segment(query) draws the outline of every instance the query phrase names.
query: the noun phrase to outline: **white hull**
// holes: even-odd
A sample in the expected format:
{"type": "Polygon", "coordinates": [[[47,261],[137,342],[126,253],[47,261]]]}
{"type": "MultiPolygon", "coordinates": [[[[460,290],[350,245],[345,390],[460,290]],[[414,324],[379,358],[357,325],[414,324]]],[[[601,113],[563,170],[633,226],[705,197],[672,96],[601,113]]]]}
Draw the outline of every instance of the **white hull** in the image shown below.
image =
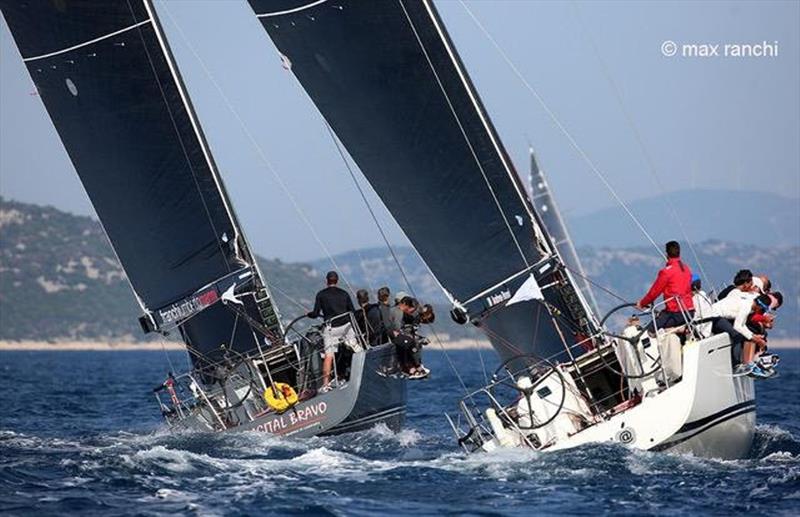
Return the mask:
{"type": "MultiPolygon", "coordinates": [[[[733,377],[728,336],[721,334],[701,341],[687,343],[683,348],[683,379],[665,390],[645,396],[641,403],[544,448],[549,451],[572,448],[589,443],[617,442],[642,450],[666,450],[706,457],[733,459],[746,457],[750,450],[754,433],[756,415],[754,382],[747,376],[733,377]]],[[[492,449],[498,445],[497,438],[484,444],[484,449],[492,449]]]]}

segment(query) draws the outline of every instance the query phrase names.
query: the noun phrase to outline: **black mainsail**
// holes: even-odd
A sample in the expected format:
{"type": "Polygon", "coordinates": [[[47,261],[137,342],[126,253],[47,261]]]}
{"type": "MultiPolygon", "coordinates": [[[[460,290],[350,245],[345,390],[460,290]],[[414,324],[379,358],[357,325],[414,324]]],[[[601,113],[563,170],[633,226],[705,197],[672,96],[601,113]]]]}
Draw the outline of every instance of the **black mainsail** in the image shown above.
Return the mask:
{"type": "Polygon", "coordinates": [[[284,66],[289,67],[349,152],[457,308],[456,317],[466,316],[484,329],[502,358],[533,352],[544,356],[563,350],[563,343],[593,334],[594,324],[538,217],[432,3],[427,0],[324,1],[247,0],[283,57],[284,66]],[[509,306],[508,301],[533,276],[544,289],[544,303],[530,299],[509,306]]]}
{"type": "Polygon", "coordinates": [[[255,348],[256,332],[236,314],[217,302],[228,289],[235,288],[247,314],[255,321],[277,332],[280,323],[229,202],[217,168],[150,0],[114,0],[95,2],[0,0],[0,7],[31,76],[145,314],[142,320],[145,329],[164,331],[177,327],[196,358],[213,359],[223,345],[243,353],[255,348]]]}

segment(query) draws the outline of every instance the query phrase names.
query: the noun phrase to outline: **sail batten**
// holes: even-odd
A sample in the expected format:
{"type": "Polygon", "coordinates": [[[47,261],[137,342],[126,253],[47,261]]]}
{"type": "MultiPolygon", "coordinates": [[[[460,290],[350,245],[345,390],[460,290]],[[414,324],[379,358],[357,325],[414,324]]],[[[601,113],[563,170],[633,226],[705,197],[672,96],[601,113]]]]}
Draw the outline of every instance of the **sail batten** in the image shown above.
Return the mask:
{"type": "Polygon", "coordinates": [[[23,57],[23,62],[30,62],[54,56],[72,51],[82,47],[88,46],[99,41],[118,35],[146,24],[151,22],[151,19],[147,19],[124,28],[110,33],[84,42],[76,45],[44,54],[30,57],[23,57]]]}

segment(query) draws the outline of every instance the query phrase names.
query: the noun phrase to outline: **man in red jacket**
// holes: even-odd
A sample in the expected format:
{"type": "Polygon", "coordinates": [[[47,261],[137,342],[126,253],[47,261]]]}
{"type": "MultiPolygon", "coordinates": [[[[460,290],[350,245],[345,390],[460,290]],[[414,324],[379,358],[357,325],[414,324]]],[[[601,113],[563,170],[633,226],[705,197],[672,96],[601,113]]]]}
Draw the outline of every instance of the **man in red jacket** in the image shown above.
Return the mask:
{"type": "MultiPolygon", "coordinates": [[[[692,272],[688,266],[680,260],[680,244],[675,241],[671,241],[666,244],[667,264],[658,274],[656,279],[649,291],[636,305],[641,311],[652,303],[662,294],[665,301],[665,307],[654,321],[657,328],[668,328],[675,327],[685,324],[685,318],[691,320],[694,313],[691,285],[692,272]],[[687,312],[684,318],[683,311],[687,312]]],[[[648,330],[653,330],[653,322],[648,326],[648,330]]]]}

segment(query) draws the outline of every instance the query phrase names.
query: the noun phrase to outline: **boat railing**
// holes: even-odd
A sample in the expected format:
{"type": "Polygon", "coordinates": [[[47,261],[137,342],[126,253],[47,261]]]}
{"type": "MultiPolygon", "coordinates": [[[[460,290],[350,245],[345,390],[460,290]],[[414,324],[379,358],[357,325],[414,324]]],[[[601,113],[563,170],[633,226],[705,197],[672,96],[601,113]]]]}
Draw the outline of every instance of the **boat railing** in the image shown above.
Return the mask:
{"type": "Polygon", "coordinates": [[[693,316],[686,307],[680,296],[674,296],[651,305],[648,312],[653,322],[653,324],[656,334],[659,330],[657,326],[657,316],[660,311],[666,309],[666,305],[673,300],[677,304],[687,332],[686,333],[687,336],[699,336],[693,316]]]}
{"type": "Polygon", "coordinates": [[[170,375],[162,385],[153,390],[155,397],[163,415],[170,426],[189,416],[206,411],[211,413],[202,415],[210,427],[217,429],[223,429],[227,427],[219,411],[212,402],[214,394],[203,388],[202,384],[198,382],[191,373],[187,372],[176,376],[170,375]],[[165,392],[169,398],[169,403],[164,403],[165,392]]]}
{"type": "MultiPolygon", "coordinates": [[[[170,424],[207,408],[210,414],[204,415],[213,427],[226,427],[227,414],[232,404],[227,399],[243,388],[258,389],[259,396],[249,398],[247,415],[261,415],[271,410],[261,395],[271,386],[278,382],[290,385],[301,398],[312,398],[323,384],[322,355],[324,348],[322,335],[326,328],[345,319],[351,324],[356,342],[355,351],[368,349],[369,344],[364,333],[360,330],[354,312],[349,312],[307,328],[303,332],[296,331],[292,338],[285,337],[280,343],[267,348],[259,347],[247,353],[226,349],[221,359],[213,360],[204,355],[202,367],[175,376],[171,374],[162,386],[154,390],[161,411],[170,424]]],[[[347,372],[341,371],[340,360],[333,360],[332,379],[347,379],[347,372]]],[[[237,399],[236,404],[243,403],[237,399]]]]}

